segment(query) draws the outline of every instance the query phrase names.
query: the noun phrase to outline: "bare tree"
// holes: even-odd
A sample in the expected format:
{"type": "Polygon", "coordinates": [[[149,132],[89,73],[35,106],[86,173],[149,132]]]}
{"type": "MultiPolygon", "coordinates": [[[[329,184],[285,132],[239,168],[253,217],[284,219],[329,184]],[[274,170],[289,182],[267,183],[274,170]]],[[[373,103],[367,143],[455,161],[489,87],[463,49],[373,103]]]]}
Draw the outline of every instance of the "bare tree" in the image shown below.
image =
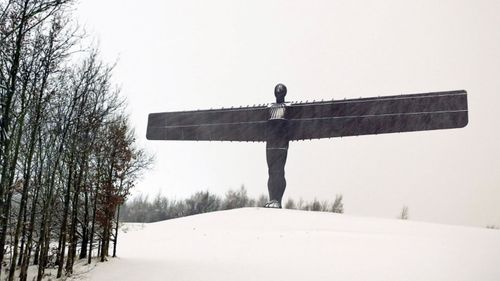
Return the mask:
{"type": "Polygon", "coordinates": [[[289,198],[286,202],[285,204],[285,208],[288,209],[296,209],[295,201],[293,199],[289,198]]]}
{"type": "Polygon", "coordinates": [[[408,220],[409,218],[409,210],[407,206],[403,206],[399,216],[397,217],[400,219],[404,220],[408,220]]]}
{"type": "Polygon", "coordinates": [[[342,201],[343,197],[340,193],[340,195],[336,195],[336,197],[332,206],[331,211],[335,213],[343,213],[344,211],[343,205],[342,201]]]}

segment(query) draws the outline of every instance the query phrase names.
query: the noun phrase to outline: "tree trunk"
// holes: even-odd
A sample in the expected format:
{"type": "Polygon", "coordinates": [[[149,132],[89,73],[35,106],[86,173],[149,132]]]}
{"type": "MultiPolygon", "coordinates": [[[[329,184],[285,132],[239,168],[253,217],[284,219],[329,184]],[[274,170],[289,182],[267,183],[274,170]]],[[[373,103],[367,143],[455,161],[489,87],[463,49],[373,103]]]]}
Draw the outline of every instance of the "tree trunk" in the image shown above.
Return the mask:
{"type": "Polygon", "coordinates": [[[112,257],[116,257],[116,253],[118,237],[119,224],[120,212],[120,206],[118,206],[117,209],[116,220],[115,233],[113,243],[113,253],[112,257]]]}
{"type": "MultiPolygon", "coordinates": [[[[68,256],[66,266],[66,270],[67,274],[73,274],[73,266],[76,254],[77,238],[78,240],[77,234],[78,214],[78,210],[79,198],[82,180],[84,172],[85,162],[80,167],[79,174],[77,178],[76,185],[73,197],[72,217],[71,224],[70,237],[70,241],[69,239],[70,244],[68,252],[68,256]]],[[[84,158],[86,157],[85,153],[83,157],[84,158]]],[[[84,162],[86,160],[81,160],[84,162]]]]}
{"type": "MultiPolygon", "coordinates": [[[[44,161],[40,160],[35,183],[36,188],[34,197],[31,205],[30,222],[28,229],[28,234],[27,243],[22,266],[21,267],[20,277],[20,281],[27,281],[27,273],[29,265],[31,254],[33,240],[33,236],[35,223],[35,216],[37,208],[37,204],[40,191],[40,187],[42,182],[43,166],[43,162],[44,161]]],[[[39,248],[37,244],[37,249],[35,252],[34,265],[38,265],[38,258],[39,248]]],[[[39,150],[41,150],[41,138],[39,138],[39,150]]]]}
{"type": "Polygon", "coordinates": [[[63,217],[61,224],[60,235],[59,234],[60,239],[60,243],[58,249],[58,259],[57,257],[58,268],[56,278],[60,278],[62,276],[62,272],[64,264],[64,260],[66,247],[67,227],[67,220],[69,211],[70,199],[71,189],[73,170],[72,158],[71,156],[70,164],[69,173],[68,171],[67,187],[64,204],[63,217]]]}
{"type": "Polygon", "coordinates": [[[81,243],[79,259],[83,259],[87,257],[88,240],[88,235],[89,229],[88,231],[89,215],[89,201],[88,192],[84,192],[85,203],[84,212],[84,221],[82,225],[82,239],[81,243]]]}
{"type": "Polygon", "coordinates": [[[21,266],[22,264],[23,257],[25,244],[26,232],[27,214],[27,208],[25,208],[23,214],[23,218],[21,234],[21,243],[20,247],[19,256],[17,264],[17,266],[21,266]]]}
{"type": "MultiPolygon", "coordinates": [[[[99,182],[101,174],[100,172],[102,167],[100,158],[98,158],[97,163],[97,171],[96,182],[94,191],[92,220],[90,236],[89,251],[88,260],[88,264],[92,263],[91,262],[93,246],[94,243],[95,231],[96,216],[97,210],[98,192],[99,188],[99,182]]],[[[98,252],[97,256],[100,256],[100,245],[98,248],[98,252]]]]}

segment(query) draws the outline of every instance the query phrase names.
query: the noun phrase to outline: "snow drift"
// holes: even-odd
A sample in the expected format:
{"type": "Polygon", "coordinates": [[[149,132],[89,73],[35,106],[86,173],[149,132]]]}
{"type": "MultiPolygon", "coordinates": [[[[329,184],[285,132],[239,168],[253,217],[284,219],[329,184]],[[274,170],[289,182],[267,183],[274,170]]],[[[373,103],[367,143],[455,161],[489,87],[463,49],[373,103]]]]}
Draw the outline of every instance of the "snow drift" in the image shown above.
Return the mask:
{"type": "Polygon", "coordinates": [[[205,281],[216,280],[302,280],[361,280],[423,280],[427,281],[460,280],[500,280],[500,231],[487,229],[375,218],[364,218],[330,213],[254,208],[246,208],[199,215],[144,225],[142,229],[129,229],[119,237],[118,258],[100,265],[89,273],[88,278],[95,281],[114,280],[201,280],[205,281]]]}

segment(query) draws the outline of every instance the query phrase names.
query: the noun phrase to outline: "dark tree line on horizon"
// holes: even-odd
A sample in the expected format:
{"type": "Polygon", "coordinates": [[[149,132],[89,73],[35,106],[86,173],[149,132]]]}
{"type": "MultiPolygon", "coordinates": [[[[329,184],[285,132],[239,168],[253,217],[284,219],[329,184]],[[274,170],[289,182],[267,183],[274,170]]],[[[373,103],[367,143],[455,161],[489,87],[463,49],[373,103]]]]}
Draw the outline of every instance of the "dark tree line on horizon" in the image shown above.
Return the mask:
{"type": "Polygon", "coordinates": [[[7,280],[27,280],[28,266],[38,266],[36,280],[41,280],[47,268],[57,268],[57,277],[72,274],[75,260],[84,259],[90,263],[93,257],[99,255],[101,261],[105,261],[112,243],[115,251],[120,207],[142,171],[150,165],[151,159],[135,145],[134,133],[124,112],[125,102],[120,98],[118,89],[111,84],[112,67],[100,61],[97,48],[83,47],[86,37],[72,20],[71,11],[74,3],[70,0],[0,0],[0,232],[0,278],[7,280]]]}
{"type": "MultiPolygon", "coordinates": [[[[255,198],[249,197],[243,185],[239,190],[229,190],[223,197],[213,194],[208,191],[200,191],[183,200],[173,200],[159,194],[151,200],[146,196],[139,195],[132,198],[123,205],[121,211],[121,222],[143,222],[145,223],[154,222],[216,211],[247,207],[262,207],[267,202],[268,198],[265,194],[255,198]]],[[[340,213],[344,212],[343,200],[343,195],[337,195],[333,202],[315,200],[308,202],[301,199],[297,201],[289,199],[284,203],[284,208],[291,209],[340,213]]]]}

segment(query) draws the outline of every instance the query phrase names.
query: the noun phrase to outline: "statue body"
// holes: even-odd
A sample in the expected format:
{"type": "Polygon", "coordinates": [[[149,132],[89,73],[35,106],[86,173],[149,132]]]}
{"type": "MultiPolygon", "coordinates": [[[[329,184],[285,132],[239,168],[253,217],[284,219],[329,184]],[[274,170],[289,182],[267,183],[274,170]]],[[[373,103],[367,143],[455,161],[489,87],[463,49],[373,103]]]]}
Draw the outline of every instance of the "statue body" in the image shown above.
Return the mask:
{"type": "Polygon", "coordinates": [[[266,205],[269,207],[272,205],[281,206],[282,198],[286,187],[285,168],[289,144],[288,129],[288,121],[286,118],[286,113],[287,105],[283,102],[281,103],[275,103],[270,106],[270,118],[267,123],[266,144],[266,159],[268,167],[268,188],[270,202],[266,205]]]}

